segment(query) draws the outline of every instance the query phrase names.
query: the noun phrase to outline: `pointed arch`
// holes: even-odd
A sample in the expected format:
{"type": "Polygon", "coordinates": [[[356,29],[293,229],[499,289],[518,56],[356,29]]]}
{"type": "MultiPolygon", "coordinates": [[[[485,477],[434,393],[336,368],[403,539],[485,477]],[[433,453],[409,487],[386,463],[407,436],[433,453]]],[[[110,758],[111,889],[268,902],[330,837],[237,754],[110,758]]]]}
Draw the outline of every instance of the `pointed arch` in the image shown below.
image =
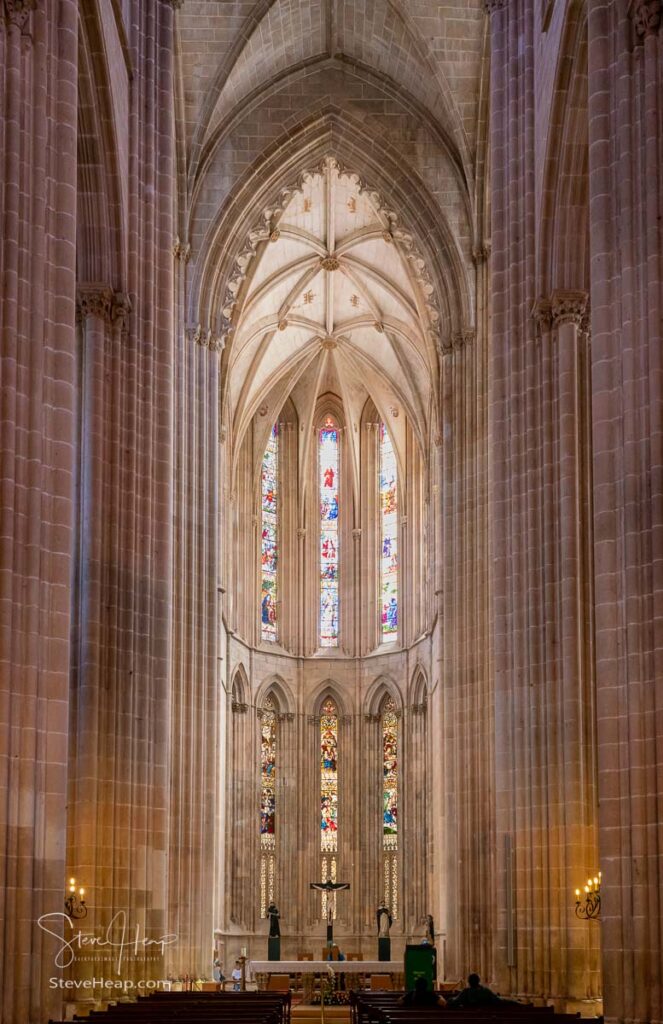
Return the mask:
{"type": "MultiPolygon", "coordinates": [[[[193,267],[188,322],[219,324],[218,312],[226,306],[225,296],[240,254],[247,267],[258,247],[268,243],[271,228],[267,219],[262,226],[255,223],[255,208],[277,211],[284,195],[291,195],[302,175],[319,164],[330,153],[335,153],[345,166],[353,168],[386,197],[420,251],[431,277],[432,295],[440,311],[439,334],[444,339],[472,324],[472,289],[467,268],[451,228],[433,195],[418,177],[412,176],[403,182],[402,154],[391,148],[388,139],[378,136],[367,145],[368,124],[331,103],[325,109],[316,111],[295,133],[284,133],[239,180],[214,218],[207,226],[200,247],[206,258],[193,267]]],[[[222,362],[222,377],[227,375],[231,346],[226,346],[222,362]]],[[[241,281],[233,286],[236,296],[242,288],[241,281]]],[[[468,205],[468,217],[471,224],[472,214],[468,205]]]]}
{"type": "Polygon", "coordinates": [[[586,4],[573,0],[566,12],[554,89],[542,188],[542,211],[537,273],[539,294],[548,298],[555,289],[589,290],[589,184],[588,45],[586,4]]]}
{"type": "Polygon", "coordinates": [[[233,705],[245,705],[249,704],[250,688],[248,677],[244,665],[240,662],[233,671],[231,686],[231,695],[233,705]]]}
{"type": "Polygon", "coordinates": [[[394,702],[400,713],[403,709],[403,701],[399,687],[393,677],[387,674],[380,674],[373,681],[368,689],[364,703],[364,713],[374,716],[379,714],[382,705],[386,699],[391,698],[394,702]]]}
{"type": "Polygon", "coordinates": [[[257,691],[255,700],[256,706],[259,710],[263,706],[269,695],[273,694],[275,700],[280,714],[295,714],[296,706],[293,694],[291,689],[282,676],[274,674],[270,674],[260,685],[257,691]]]}
{"type": "Polygon", "coordinates": [[[79,41],[77,164],[78,181],[77,198],[77,239],[76,254],[78,283],[103,284],[121,292],[126,268],[124,261],[126,227],[122,220],[126,198],[122,194],[122,183],[119,171],[119,149],[116,128],[116,114],[106,61],[99,58],[106,50],[96,5],[91,4],[81,9],[79,41]]]}
{"type": "Polygon", "coordinates": [[[424,668],[421,664],[417,664],[414,669],[412,675],[409,690],[409,703],[412,705],[423,705],[427,703],[428,697],[428,682],[427,675],[424,668]]]}
{"type": "Polygon", "coordinates": [[[331,698],[336,705],[340,716],[346,716],[352,713],[352,708],[348,705],[347,695],[344,696],[340,686],[337,682],[328,676],[315,687],[308,701],[308,714],[318,717],[320,716],[322,706],[327,698],[331,698]]]}

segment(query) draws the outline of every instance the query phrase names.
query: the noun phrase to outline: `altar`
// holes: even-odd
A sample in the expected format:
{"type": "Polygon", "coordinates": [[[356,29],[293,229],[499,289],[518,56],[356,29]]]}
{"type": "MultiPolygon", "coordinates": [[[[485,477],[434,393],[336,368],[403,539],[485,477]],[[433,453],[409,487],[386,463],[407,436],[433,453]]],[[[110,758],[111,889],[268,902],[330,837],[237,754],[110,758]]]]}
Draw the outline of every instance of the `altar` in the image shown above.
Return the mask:
{"type": "Polygon", "coordinates": [[[404,968],[403,961],[356,960],[334,961],[321,960],[269,961],[250,960],[249,965],[253,975],[276,973],[281,974],[328,973],[330,968],[336,974],[403,974],[404,968]]]}
{"type": "Polygon", "coordinates": [[[334,975],[336,989],[341,988],[347,990],[367,987],[369,980],[375,976],[380,976],[386,980],[385,988],[402,989],[404,982],[404,961],[354,960],[335,961],[321,960],[301,960],[263,961],[251,960],[249,964],[250,971],[255,979],[259,990],[270,988],[269,975],[295,976],[295,988],[301,986],[305,999],[311,997],[321,978],[330,978],[330,973],[334,975]]]}

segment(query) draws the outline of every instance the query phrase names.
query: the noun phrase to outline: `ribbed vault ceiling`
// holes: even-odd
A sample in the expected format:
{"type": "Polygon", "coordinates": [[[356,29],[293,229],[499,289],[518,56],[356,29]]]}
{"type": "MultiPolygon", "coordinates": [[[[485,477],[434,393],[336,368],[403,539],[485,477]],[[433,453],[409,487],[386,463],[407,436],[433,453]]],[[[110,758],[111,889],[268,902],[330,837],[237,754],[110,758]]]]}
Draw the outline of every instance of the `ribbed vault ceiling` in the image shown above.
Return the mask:
{"type": "Polygon", "coordinates": [[[333,158],[328,158],[319,172],[305,176],[301,191],[294,192],[253,261],[233,317],[235,323],[228,366],[228,402],[235,440],[240,440],[258,409],[269,423],[289,396],[295,402],[305,438],[322,395],[333,392],[342,400],[354,459],[358,465],[358,430],[362,409],[369,395],[390,427],[397,447],[402,450],[406,414],[425,448],[436,375],[436,350],[429,330],[431,310],[408,249],[402,244],[392,216],[382,208],[377,195],[364,191],[356,175],[341,172],[333,158]]]}

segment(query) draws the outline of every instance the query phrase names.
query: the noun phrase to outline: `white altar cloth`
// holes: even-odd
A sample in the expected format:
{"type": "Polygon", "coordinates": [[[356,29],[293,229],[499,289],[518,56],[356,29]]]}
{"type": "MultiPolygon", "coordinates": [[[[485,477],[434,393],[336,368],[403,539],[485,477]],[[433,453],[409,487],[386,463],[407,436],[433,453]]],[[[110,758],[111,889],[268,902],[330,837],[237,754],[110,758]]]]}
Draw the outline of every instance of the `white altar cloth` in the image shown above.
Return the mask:
{"type": "Polygon", "coordinates": [[[250,960],[249,965],[252,975],[273,973],[286,974],[305,974],[326,973],[330,967],[335,973],[366,974],[380,974],[403,973],[404,969],[403,961],[324,961],[320,960],[270,961],[264,961],[250,960]]]}

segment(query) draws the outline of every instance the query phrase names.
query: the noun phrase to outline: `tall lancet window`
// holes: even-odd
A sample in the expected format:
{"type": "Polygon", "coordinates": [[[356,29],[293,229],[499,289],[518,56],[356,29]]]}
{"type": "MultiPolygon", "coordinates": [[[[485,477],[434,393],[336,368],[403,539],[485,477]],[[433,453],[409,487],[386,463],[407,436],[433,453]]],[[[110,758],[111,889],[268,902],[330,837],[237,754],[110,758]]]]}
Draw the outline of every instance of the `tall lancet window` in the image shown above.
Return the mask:
{"type": "Polygon", "coordinates": [[[318,459],[320,514],[320,647],[337,647],[339,634],[339,439],[339,431],[331,417],[327,417],[319,432],[318,459]]]}
{"type": "Polygon", "coordinates": [[[260,828],[260,917],[266,917],[268,904],[275,899],[276,819],[276,793],[275,789],[277,768],[277,725],[278,719],[276,703],[271,693],[267,698],[260,714],[261,730],[261,805],[260,828]]]}
{"type": "Polygon", "coordinates": [[[382,706],[381,723],[382,737],[383,812],[382,835],[384,899],[394,918],[398,916],[398,778],[399,723],[393,698],[387,697],[382,706]]]}
{"type": "Polygon", "coordinates": [[[380,629],[382,642],[396,641],[398,634],[398,498],[396,457],[390,436],[384,423],[380,423],[379,452],[380,529],[380,629]]]}
{"type": "Polygon", "coordinates": [[[263,456],[261,476],[261,639],[274,642],[278,639],[277,616],[278,517],[278,462],[279,448],[278,425],[274,424],[263,456]]]}
{"type": "MultiPolygon", "coordinates": [[[[327,698],[322,706],[320,722],[320,776],[321,810],[320,824],[321,834],[321,878],[336,881],[337,875],[338,829],[338,715],[336,706],[331,698],[327,698]]],[[[326,919],[328,894],[322,891],[322,917],[326,919]]],[[[335,903],[333,907],[335,917],[335,903]]]]}

